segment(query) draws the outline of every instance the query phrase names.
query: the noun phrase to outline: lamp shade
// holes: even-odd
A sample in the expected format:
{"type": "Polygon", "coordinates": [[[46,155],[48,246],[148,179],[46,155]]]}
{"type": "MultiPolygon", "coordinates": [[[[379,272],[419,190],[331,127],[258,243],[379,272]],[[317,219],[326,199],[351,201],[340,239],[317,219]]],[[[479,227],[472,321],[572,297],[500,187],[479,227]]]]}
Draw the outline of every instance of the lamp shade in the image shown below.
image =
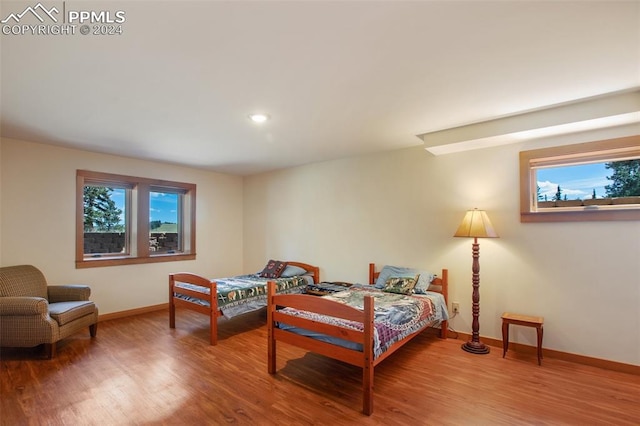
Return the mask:
{"type": "Polygon", "coordinates": [[[466,212],[462,222],[453,237],[489,238],[499,238],[493,227],[486,212],[482,210],[474,209],[466,212]]]}

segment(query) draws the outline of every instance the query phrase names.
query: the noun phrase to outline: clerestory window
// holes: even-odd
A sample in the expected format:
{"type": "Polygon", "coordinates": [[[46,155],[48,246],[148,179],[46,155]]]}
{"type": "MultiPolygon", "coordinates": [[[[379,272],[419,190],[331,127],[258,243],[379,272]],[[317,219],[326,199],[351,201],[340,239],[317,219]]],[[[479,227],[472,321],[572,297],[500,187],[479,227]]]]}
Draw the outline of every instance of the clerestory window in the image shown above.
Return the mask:
{"type": "Polygon", "coordinates": [[[520,152],[520,186],[521,222],[628,220],[640,220],[640,136],[622,138],[520,152]]]}

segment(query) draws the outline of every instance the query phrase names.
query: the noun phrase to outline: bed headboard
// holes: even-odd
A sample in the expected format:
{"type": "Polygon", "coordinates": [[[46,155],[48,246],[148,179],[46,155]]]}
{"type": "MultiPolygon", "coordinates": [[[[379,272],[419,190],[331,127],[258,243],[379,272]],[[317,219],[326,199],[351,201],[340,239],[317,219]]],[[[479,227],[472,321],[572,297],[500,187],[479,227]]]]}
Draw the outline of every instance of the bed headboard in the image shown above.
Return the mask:
{"type": "Polygon", "coordinates": [[[311,273],[312,273],[313,277],[314,283],[318,283],[320,282],[320,278],[319,267],[315,266],[305,263],[293,261],[286,261],[287,265],[297,266],[302,268],[311,273]]]}
{"type": "MultiPolygon", "coordinates": [[[[442,269],[441,275],[434,278],[434,280],[430,283],[429,290],[441,293],[444,297],[448,304],[448,269],[442,269]]],[[[376,271],[375,263],[369,263],[369,284],[374,285],[381,271],[376,271]]]]}

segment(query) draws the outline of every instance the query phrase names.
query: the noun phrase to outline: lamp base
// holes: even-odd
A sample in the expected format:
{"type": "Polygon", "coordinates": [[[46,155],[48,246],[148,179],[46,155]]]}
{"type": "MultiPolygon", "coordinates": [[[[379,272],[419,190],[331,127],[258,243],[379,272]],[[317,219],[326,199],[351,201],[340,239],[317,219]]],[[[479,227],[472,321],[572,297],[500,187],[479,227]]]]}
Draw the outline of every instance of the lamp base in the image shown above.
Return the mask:
{"type": "Polygon", "coordinates": [[[469,341],[460,346],[462,347],[461,348],[467,352],[475,354],[487,354],[490,352],[490,348],[483,343],[481,342],[477,342],[469,341]]]}

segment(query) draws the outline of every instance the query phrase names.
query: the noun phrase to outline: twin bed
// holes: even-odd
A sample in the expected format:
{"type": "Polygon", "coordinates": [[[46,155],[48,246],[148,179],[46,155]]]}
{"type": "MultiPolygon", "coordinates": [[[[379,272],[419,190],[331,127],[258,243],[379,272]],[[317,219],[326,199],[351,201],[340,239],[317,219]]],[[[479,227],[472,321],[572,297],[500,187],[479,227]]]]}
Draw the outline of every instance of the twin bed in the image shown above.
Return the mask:
{"type": "Polygon", "coordinates": [[[267,282],[272,280],[278,293],[299,293],[304,291],[307,285],[319,282],[319,267],[300,262],[288,261],[281,277],[275,278],[263,277],[258,274],[251,274],[211,280],[191,273],[173,273],[169,275],[169,320],[170,328],[175,328],[176,307],[185,308],[210,316],[210,345],[217,345],[218,317],[223,316],[228,319],[263,308],[267,305],[267,282]],[[293,273],[284,273],[290,269],[293,273]]]}
{"type": "Polygon", "coordinates": [[[363,368],[363,413],[369,416],[373,411],[373,389],[374,367],[428,327],[440,325],[440,338],[446,338],[448,326],[447,302],[448,288],[448,271],[443,268],[441,277],[431,277],[423,294],[409,296],[404,294],[388,293],[381,290],[380,273],[375,271],[375,264],[369,264],[369,286],[353,286],[344,291],[320,297],[309,295],[291,295],[277,294],[274,282],[268,284],[268,373],[276,374],[276,342],[283,342],[363,368]]]}
{"type": "Polygon", "coordinates": [[[256,274],[213,280],[188,273],[169,274],[170,305],[170,327],[175,328],[175,307],[182,307],[200,312],[210,317],[210,344],[217,344],[217,317],[231,317],[267,306],[268,348],[268,373],[276,374],[276,342],[283,342],[363,368],[363,412],[369,416],[373,411],[373,389],[374,367],[428,327],[439,327],[440,337],[447,338],[448,320],[447,302],[448,290],[448,271],[444,269],[439,277],[418,270],[388,266],[377,272],[374,264],[369,264],[369,285],[328,285],[324,287],[320,284],[318,267],[299,262],[286,262],[298,275],[273,278],[261,277],[256,274]],[[307,288],[325,288],[328,294],[320,296],[304,293],[307,288]],[[403,287],[407,282],[411,284],[410,288],[403,287]]]}

